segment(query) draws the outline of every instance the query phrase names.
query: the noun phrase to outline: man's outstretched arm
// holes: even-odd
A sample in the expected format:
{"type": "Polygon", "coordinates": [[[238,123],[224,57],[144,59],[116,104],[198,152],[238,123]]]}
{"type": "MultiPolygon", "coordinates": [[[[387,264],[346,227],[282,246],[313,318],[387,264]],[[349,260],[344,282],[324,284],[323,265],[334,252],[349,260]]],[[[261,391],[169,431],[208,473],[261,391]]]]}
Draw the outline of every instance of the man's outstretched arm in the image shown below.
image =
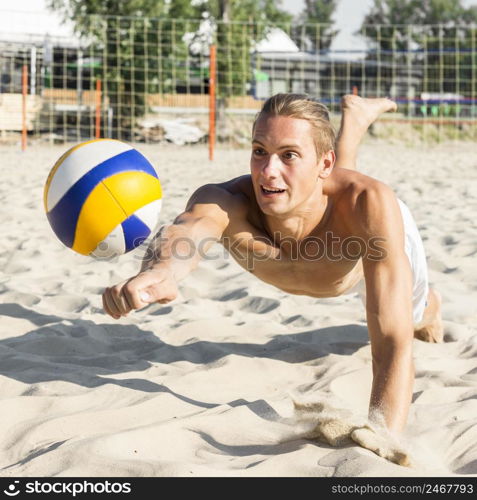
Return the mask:
{"type": "Polygon", "coordinates": [[[365,214],[362,234],[367,243],[368,252],[363,258],[363,266],[366,284],[366,306],[368,330],[370,335],[373,366],[373,381],[370,402],[370,419],[384,418],[386,425],[391,431],[401,431],[405,426],[412,397],[414,377],[414,369],[412,349],[413,339],[412,296],[412,272],[404,248],[404,229],[399,206],[393,191],[382,184],[364,193],[360,202],[361,213],[365,214]],[[370,250],[371,238],[379,238],[379,252],[370,250]]]}
{"type": "Polygon", "coordinates": [[[220,239],[229,222],[228,211],[230,207],[232,195],[217,185],[205,185],[198,189],[191,197],[186,206],[186,210],[175,219],[173,224],[165,227],[155,237],[147,251],[139,274],[112,287],[106,289],[103,295],[103,306],[106,313],[117,319],[135,309],[139,309],[152,302],[167,303],[176,298],[178,292],[177,283],[186,276],[197,266],[200,259],[214,243],[220,239]]]}

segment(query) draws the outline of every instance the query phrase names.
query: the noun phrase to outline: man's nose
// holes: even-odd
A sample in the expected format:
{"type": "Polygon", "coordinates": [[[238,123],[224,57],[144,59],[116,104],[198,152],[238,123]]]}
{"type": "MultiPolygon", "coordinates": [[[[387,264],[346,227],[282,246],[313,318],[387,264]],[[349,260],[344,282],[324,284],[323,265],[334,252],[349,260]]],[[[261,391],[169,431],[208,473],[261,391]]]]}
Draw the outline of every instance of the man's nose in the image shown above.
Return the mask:
{"type": "Polygon", "coordinates": [[[275,154],[271,154],[269,157],[268,161],[266,163],[263,168],[263,174],[267,176],[268,177],[275,177],[278,173],[280,164],[281,164],[279,156],[275,154]]]}

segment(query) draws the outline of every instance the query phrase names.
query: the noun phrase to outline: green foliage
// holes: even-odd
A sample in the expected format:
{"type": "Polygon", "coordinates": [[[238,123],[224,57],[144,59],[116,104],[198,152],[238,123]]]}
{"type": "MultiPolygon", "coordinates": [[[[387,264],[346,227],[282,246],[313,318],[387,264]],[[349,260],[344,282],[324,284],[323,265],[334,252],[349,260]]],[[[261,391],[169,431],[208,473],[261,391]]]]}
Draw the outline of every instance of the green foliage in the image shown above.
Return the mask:
{"type": "Polygon", "coordinates": [[[161,33],[152,19],[159,19],[166,14],[168,7],[165,0],[48,0],[48,7],[62,13],[65,19],[72,19],[75,24],[75,30],[84,37],[87,55],[101,60],[101,73],[96,75],[102,78],[104,92],[108,97],[113,113],[113,136],[123,139],[130,139],[130,133],[136,117],[143,115],[146,109],[145,94],[155,85],[148,80],[149,75],[157,73],[162,65],[162,55],[161,33]]]}
{"type": "Polygon", "coordinates": [[[203,11],[208,11],[216,20],[237,22],[260,23],[264,23],[268,25],[272,23],[282,23],[291,21],[291,15],[281,10],[281,0],[244,0],[236,1],[230,0],[226,1],[222,0],[209,0],[208,2],[204,2],[201,7],[203,11]]]}
{"type": "Polygon", "coordinates": [[[300,22],[303,26],[303,30],[305,34],[304,40],[300,40],[302,46],[309,45],[309,49],[313,51],[318,51],[328,49],[338,32],[332,28],[333,21],[332,17],[337,5],[337,0],[305,0],[305,6],[304,10],[300,16],[300,22]]]}
{"type": "Polygon", "coordinates": [[[217,21],[216,25],[217,65],[217,81],[218,95],[224,98],[236,95],[245,95],[248,91],[247,86],[252,79],[252,71],[250,59],[250,53],[254,43],[259,41],[266,35],[268,30],[273,26],[285,24],[291,22],[291,15],[284,12],[279,8],[281,1],[265,0],[253,0],[231,1],[226,9],[223,0],[210,0],[208,8],[210,13],[217,21]]]}
{"type": "Polygon", "coordinates": [[[64,19],[73,19],[76,31],[88,41],[90,55],[101,59],[103,85],[114,111],[113,128],[119,136],[122,130],[130,130],[133,119],[146,113],[146,93],[175,93],[179,82],[189,81],[191,74],[199,74],[205,84],[209,72],[204,66],[207,62],[208,46],[211,41],[217,43],[217,84],[219,96],[245,95],[251,78],[250,55],[252,44],[262,38],[270,26],[291,21],[291,16],[280,9],[280,1],[268,0],[209,0],[193,2],[182,0],[47,0],[48,8],[63,13],[64,19]],[[207,51],[191,52],[186,34],[196,33],[192,39],[204,38],[207,51]],[[215,31],[211,36],[199,29],[206,18],[215,31]]]}
{"type": "Polygon", "coordinates": [[[158,17],[165,14],[167,9],[165,0],[47,0],[47,6],[52,10],[63,12],[65,18],[70,18],[74,20],[78,32],[82,34],[89,34],[91,25],[91,16],[113,16],[158,17]]]}
{"type": "Polygon", "coordinates": [[[374,0],[374,4],[364,20],[362,25],[381,24],[390,24],[394,25],[403,24],[412,24],[427,25],[444,24],[450,26],[455,26],[461,24],[469,24],[476,21],[476,7],[467,8],[463,6],[461,0],[374,0]]]}
{"type": "MultiPolygon", "coordinates": [[[[446,92],[470,94],[472,89],[466,87],[472,80],[472,68],[477,62],[475,49],[476,37],[477,7],[466,8],[460,0],[374,0],[373,6],[363,21],[361,32],[380,52],[380,61],[406,65],[412,56],[412,65],[421,67],[423,72],[422,79],[422,90],[429,92],[446,92]]],[[[369,58],[377,58],[374,54],[369,58]]]]}

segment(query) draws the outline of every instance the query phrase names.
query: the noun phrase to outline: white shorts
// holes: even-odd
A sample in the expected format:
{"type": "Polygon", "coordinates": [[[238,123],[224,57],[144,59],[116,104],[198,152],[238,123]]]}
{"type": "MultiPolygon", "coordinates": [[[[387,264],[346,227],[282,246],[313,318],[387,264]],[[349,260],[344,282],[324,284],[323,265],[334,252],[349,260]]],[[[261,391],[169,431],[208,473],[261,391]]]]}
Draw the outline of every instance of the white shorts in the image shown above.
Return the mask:
{"type": "MultiPolygon", "coordinates": [[[[427,304],[427,298],[429,289],[426,257],[424,247],[416,224],[408,207],[399,198],[398,201],[402,216],[405,234],[405,252],[409,260],[413,275],[413,291],[412,295],[413,311],[413,318],[414,324],[418,324],[422,319],[425,308],[427,304]]],[[[365,281],[364,277],[360,282],[346,293],[358,293],[362,301],[366,306],[366,294],[365,281]]]]}

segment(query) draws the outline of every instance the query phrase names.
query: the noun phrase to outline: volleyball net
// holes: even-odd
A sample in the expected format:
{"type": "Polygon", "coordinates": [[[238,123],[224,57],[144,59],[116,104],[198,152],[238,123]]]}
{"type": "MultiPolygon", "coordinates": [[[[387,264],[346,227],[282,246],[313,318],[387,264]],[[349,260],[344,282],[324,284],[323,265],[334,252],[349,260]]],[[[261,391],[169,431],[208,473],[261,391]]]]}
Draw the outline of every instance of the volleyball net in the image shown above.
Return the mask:
{"type": "Polygon", "coordinates": [[[366,97],[388,96],[398,102],[398,113],[384,116],[373,129],[374,135],[420,141],[473,140],[477,138],[477,79],[476,26],[452,26],[376,25],[364,26],[353,37],[333,39],[332,26],[291,24],[268,26],[262,23],[218,22],[212,19],[188,20],[89,16],[83,20],[84,36],[54,37],[29,33],[1,33],[0,41],[0,142],[15,142],[19,138],[52,142],[76,142],[96,137],[108,137],[134,142],[170,142],[181,144],[212,141],[218,145],[243,146],[249,145],[252,121],[265,99],[278,92],[306,93],[318,98],[329,107],[334,120],[338,120],[341,96],[350,92],[366,97]]]}

